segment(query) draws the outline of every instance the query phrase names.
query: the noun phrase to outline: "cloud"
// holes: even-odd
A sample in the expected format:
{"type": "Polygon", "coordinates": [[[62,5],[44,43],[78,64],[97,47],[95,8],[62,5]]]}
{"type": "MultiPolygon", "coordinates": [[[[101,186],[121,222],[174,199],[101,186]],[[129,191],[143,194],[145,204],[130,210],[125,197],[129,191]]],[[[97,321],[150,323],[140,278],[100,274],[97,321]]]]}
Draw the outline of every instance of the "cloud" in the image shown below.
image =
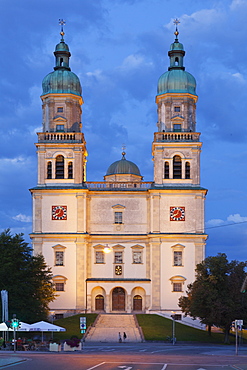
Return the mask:
{"type": "Polygon", "coordinates": [[[32,222],[32,218],[31,216],[27,216],[23,214],[19,214],[11,218],[15,219],[14,220],[26,223],[32,222]]]}
{"type": "Polygon", "coordinates": [[[240,216],[240,214],[233,214],[235,215],[230,215],[227,217],[227,221],[236,223],[247,222],[247,217],[240,216]]]}

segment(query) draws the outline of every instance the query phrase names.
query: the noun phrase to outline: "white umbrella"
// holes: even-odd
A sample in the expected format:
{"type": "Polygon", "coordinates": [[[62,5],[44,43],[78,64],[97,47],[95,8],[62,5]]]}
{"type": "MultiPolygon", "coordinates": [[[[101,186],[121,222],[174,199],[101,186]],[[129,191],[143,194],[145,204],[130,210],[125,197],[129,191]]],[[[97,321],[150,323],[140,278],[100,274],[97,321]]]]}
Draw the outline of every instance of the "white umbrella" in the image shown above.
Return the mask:
{"type": "MultiPolygon", "coordinates": [[[[24,322],[20,321],[20,328],[16,329],[16,331],[29,331],[30,329],[30,324],[28,324],[24,322]]],[[[13,331],[13,329],[12,328],[8,328],[5,322],[1,322],[3,323],[0,323],[0,331],[13,331]]]]}
{"type": "Polygon", "coordinates": [[[30,325],[29,331],[41,331],[42,333],[42,343],[43,341],[43,332],[49,331],[53,332],[66,331],[66,329],[62,327],[55,325],[44,321],[40,321],[38,322],[30,325]]]}
{"type": "Polygon", "coordinates": [[[29,330],[32,331],[66,331],[66,329],[57,325],[52,324],[44,321],[40,321],[33,324],[31,324],[29,330]]]}

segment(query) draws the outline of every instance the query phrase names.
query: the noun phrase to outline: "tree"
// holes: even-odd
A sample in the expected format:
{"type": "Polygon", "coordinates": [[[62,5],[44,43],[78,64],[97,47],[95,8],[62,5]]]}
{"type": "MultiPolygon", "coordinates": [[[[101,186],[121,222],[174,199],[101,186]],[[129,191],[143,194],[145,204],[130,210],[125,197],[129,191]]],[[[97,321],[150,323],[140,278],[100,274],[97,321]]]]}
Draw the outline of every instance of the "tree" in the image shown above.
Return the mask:
{"type": "Polygon", "coordinates": [[[228,261],[226,254],[220,253],[214,257],[208,257],[201,263],[196,266],[196,280],[187,287],[187,296],[180,297],[179,302],[179,306],[185,314],[200,319],[202,323],[208,325],[209,335],[211,332],[211,326],[214,325],[223,329],[225,334],[224,342],[228,344],[229,338],[229,333],[232,323],[236,319],[242,319],[247,320],[247,296],[240,291],[246,276],[245,270],[247,262],[232,261],[228,261]]]}
{"type": "Polygon", "coordinates": [[[32,250],[24,240],[23,234],[19,234],[11,235],[10,230],[8,229],[0,234],[0,254],[1,258],[0,271],[0,290],[7,290],[9,299],[9,317],[11,318],[13,314],[16,314],[18,319],[28,322],[47,319],[49,307],[49,303],[55,299],[55,291],[52,282],[52,276],[51,269],[46,266],[43,255],[32,256],[32,250]]]}

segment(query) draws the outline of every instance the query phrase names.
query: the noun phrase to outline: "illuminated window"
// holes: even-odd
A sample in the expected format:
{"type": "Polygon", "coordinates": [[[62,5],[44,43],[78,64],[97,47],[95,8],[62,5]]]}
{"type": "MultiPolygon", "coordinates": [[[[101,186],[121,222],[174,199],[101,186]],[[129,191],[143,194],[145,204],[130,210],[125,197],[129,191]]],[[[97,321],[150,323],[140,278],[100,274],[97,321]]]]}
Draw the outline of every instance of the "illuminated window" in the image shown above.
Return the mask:
{"type": "Polygon", "coordinates": [[[179,106],[175,106],[174,109],[175,112],[180,112],[180,107],[179,106]]]}
{"type": "Polygon", "coordinates": [[[181,130],[181,124],[174,124],[173,127],[173,131],[176,132],[180,132],[181,130]]]}
{"type": "Polygon", "coordinates": [[[57,110],[57,112],[63,112],[63,107],[58,107],[57,110]]]}

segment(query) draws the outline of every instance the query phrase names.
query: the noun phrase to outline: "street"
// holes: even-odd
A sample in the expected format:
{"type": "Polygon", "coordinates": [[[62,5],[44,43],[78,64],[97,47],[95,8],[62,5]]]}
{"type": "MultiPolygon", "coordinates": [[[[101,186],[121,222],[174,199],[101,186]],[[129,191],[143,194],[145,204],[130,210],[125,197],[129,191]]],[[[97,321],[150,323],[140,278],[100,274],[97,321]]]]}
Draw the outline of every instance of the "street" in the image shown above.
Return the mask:
{"type": "Polygon", "coordinates": [[[118,343],[106,344],[99,343],[91,344],[86,343],[82,352],[64,352],[57,353],[51,352],[41,352],[31,351],[14,353],[5,351],[0,354],[0,368],[2,369],[10,366],[14,370],[82,370],[166,370],[217,370],[221,369],[228,370],[232,369],[243,370],[247,370],[247,348],[240,348],[238,356],[235,353],[235,348],[231,346],[193,345],[177,345],[173,346],[160,343],[143,343],[133,344],[127,343],[120,345],[118,343]]]}

